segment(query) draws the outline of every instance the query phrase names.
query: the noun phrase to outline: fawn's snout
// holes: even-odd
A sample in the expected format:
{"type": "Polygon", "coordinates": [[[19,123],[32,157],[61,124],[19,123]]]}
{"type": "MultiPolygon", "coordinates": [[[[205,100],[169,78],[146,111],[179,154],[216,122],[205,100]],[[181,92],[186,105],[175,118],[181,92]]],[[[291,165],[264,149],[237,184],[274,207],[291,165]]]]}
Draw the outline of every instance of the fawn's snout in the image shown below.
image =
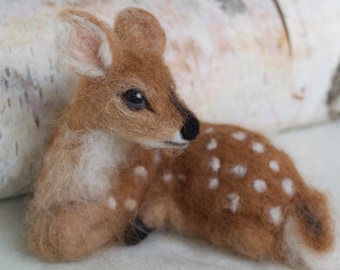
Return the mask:
{"type": "Polygon", "coordinates": [[[185,117],[185,119],[183,125],[180,129],[170,141],[165,141],[166,146],[178,147],[187,145],[189,142],[196,138],[196,137],[199,133],[199,127],[200,125],[198,120],[189,110],[188,113],[185,117]]]}
{"type": "Polygon", "coordinates": [[[180,132],[183,138],[184,139],[190,141],[194,139],[195,139],[199,132],[199,122],[197,118],[192,114],[190,114],[187,118],[180,132]]]}

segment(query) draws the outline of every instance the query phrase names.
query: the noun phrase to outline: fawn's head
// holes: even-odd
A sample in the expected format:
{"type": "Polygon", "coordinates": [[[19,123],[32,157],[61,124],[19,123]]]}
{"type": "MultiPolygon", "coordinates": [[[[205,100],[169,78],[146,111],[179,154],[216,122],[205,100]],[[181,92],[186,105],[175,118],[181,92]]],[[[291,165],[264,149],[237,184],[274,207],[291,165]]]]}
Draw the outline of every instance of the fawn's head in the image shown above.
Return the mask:
{"type": "Polygon", "coordinates": [[[155,17],[146,11],[135,8],[129,8],[120,12],[112,28],[102,21],[86,12],[73,10],[63,11],[58,25],[56,42],[60,58],[70,66],[80,77],[79,88],[72,102],[73,119],[82,124],[84,128],[99,129],[149,146],[162,147],[181,146],[195,138],[199,131],[199,122],[192,112],[188,110],[184,104],[176,95],[174,81],[163,59],[166,40],[164,31],[155,17]]]}

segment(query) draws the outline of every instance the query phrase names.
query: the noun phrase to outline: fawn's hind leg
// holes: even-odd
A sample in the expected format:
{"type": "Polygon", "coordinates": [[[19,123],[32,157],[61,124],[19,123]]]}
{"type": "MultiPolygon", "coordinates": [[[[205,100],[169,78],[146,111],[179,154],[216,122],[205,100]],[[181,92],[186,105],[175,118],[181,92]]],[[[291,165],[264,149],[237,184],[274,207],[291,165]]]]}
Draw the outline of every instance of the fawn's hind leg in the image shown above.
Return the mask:
{"type": "Polygon", "coordinates": [[[281,260],[278,252],[278,248],[281,236],[268,230],[260,223],[245,217],[237,217],[234,221],[230,222],[228,226],[224,227],[221,223],[208,225],[208,230],[207,234],[208,240],[219,246],[226,247],[230,250],[237,253],[256,260],[267,259],[269,258],[281,260]]]}
{"type": "Polygon", "coordinates": [[[111,241],[123,241],[124,236],[124,232],[131,218],[124,212],[114,209],[106,202],[91,202],[82,203],[72,203],[62,206],[54,206],[47,210],[43,210],[31,214],[29,224],[28,236],[30,249],[37,255],[49,261],[59,261],[72,260],[90,254],[111,241]]]}

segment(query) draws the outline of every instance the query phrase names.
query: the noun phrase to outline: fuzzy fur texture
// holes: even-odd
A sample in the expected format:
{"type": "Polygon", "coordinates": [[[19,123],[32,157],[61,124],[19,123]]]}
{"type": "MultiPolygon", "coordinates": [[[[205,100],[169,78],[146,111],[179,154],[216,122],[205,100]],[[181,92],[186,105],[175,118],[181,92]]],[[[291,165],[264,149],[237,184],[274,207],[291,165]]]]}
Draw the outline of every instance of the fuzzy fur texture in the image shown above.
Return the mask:
{"type": "Polygon", "coordinates": [[[201,123],[200,134],[196,137],[199,126],[186,124],[195,117],[175,95],[175,86],[162,57],[165,45],[165,35],[156,18],[141,9],[129,8],[120,13],[112,30],[105,24],[86,12],[74,11],[64,11],[61,15],[61,29],[68,30],[59,34],[58,44],[61,56],[81,78],[78,90],[73,100],[64,111],[47,145],[42,168],[27,215],[29,226],[29,246],[35,254],[50,261],[71,260],[87,255],[108,243],[122,243],[131,228],[140,233],[134,226],[137,219],[140,228],[169,229],[199,237],[229,250],[257,260],[268,259],[286,263],[297,269],[317,269],[314,259],[319,259],[334,247],[334,226],[325,195],[306,185],[288,156],[274,146],[262,135],[236,126],[201,123]],[[131,110],[124,101],[123,94],[130,89],[141,91],[137,97],[146,96],[149,108],[140,110],[131,110]],[[191,135],[192,142],[184,138],[184,133],[191,135]],[[144,147],[159,147],[159,150],[144,147]]]}
{"type": "Polygon", "coordinates": [[[61,131],[62,135],[56,137],[51,146],[51,150],[47,152],[44,158],[44,168],[50,168],[46,170],[43,169],[41,173],[44,180],[37,188],[35,194],[39,199],[42,208],[48,208],[53,204],[66,204],[73,201],[78,202],[90,200],[95,200],[108,193],[111,186],[115,184],[112,180],[112,176],[115,172],[124,152],[125,145],[124,141],[118,141],[101,131],[95,130],[83,133],[66,129],[61,131]]]}

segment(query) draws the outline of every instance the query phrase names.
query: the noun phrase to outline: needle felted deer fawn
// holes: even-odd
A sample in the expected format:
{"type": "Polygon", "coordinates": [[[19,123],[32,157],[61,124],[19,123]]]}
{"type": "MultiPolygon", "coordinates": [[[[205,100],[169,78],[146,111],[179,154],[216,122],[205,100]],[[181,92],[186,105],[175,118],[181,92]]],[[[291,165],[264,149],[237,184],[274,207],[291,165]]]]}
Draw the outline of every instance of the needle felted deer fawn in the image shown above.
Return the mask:
{"type": "Polygon", "coordinates": [[[282,151],[274,147],[264,136],[237,126],[201,123],[176,95],[174,82],[163,58],[166,40],[164,32],[156,18],[145,10],[129,8],[119,12],[113,28],[86,12],[71,10],[62,12],[57,30],[57,44],[60,56],[80,77],[79,86],[70,104],[63,110],[47,144],[41,170],[27,214],[29,247],[34,253],[49,261],[72,260],[86,255],[109,243],[137,244],[154,229],[168,228],[186,234],[200,237],[219,246],[254,259],[270,259],[289,264],[294,268],[309,267],[308,254],[323,254],[331,250],[334,243],[333,225],[325,195],[305,184],[289,157],[282,151]]]}

